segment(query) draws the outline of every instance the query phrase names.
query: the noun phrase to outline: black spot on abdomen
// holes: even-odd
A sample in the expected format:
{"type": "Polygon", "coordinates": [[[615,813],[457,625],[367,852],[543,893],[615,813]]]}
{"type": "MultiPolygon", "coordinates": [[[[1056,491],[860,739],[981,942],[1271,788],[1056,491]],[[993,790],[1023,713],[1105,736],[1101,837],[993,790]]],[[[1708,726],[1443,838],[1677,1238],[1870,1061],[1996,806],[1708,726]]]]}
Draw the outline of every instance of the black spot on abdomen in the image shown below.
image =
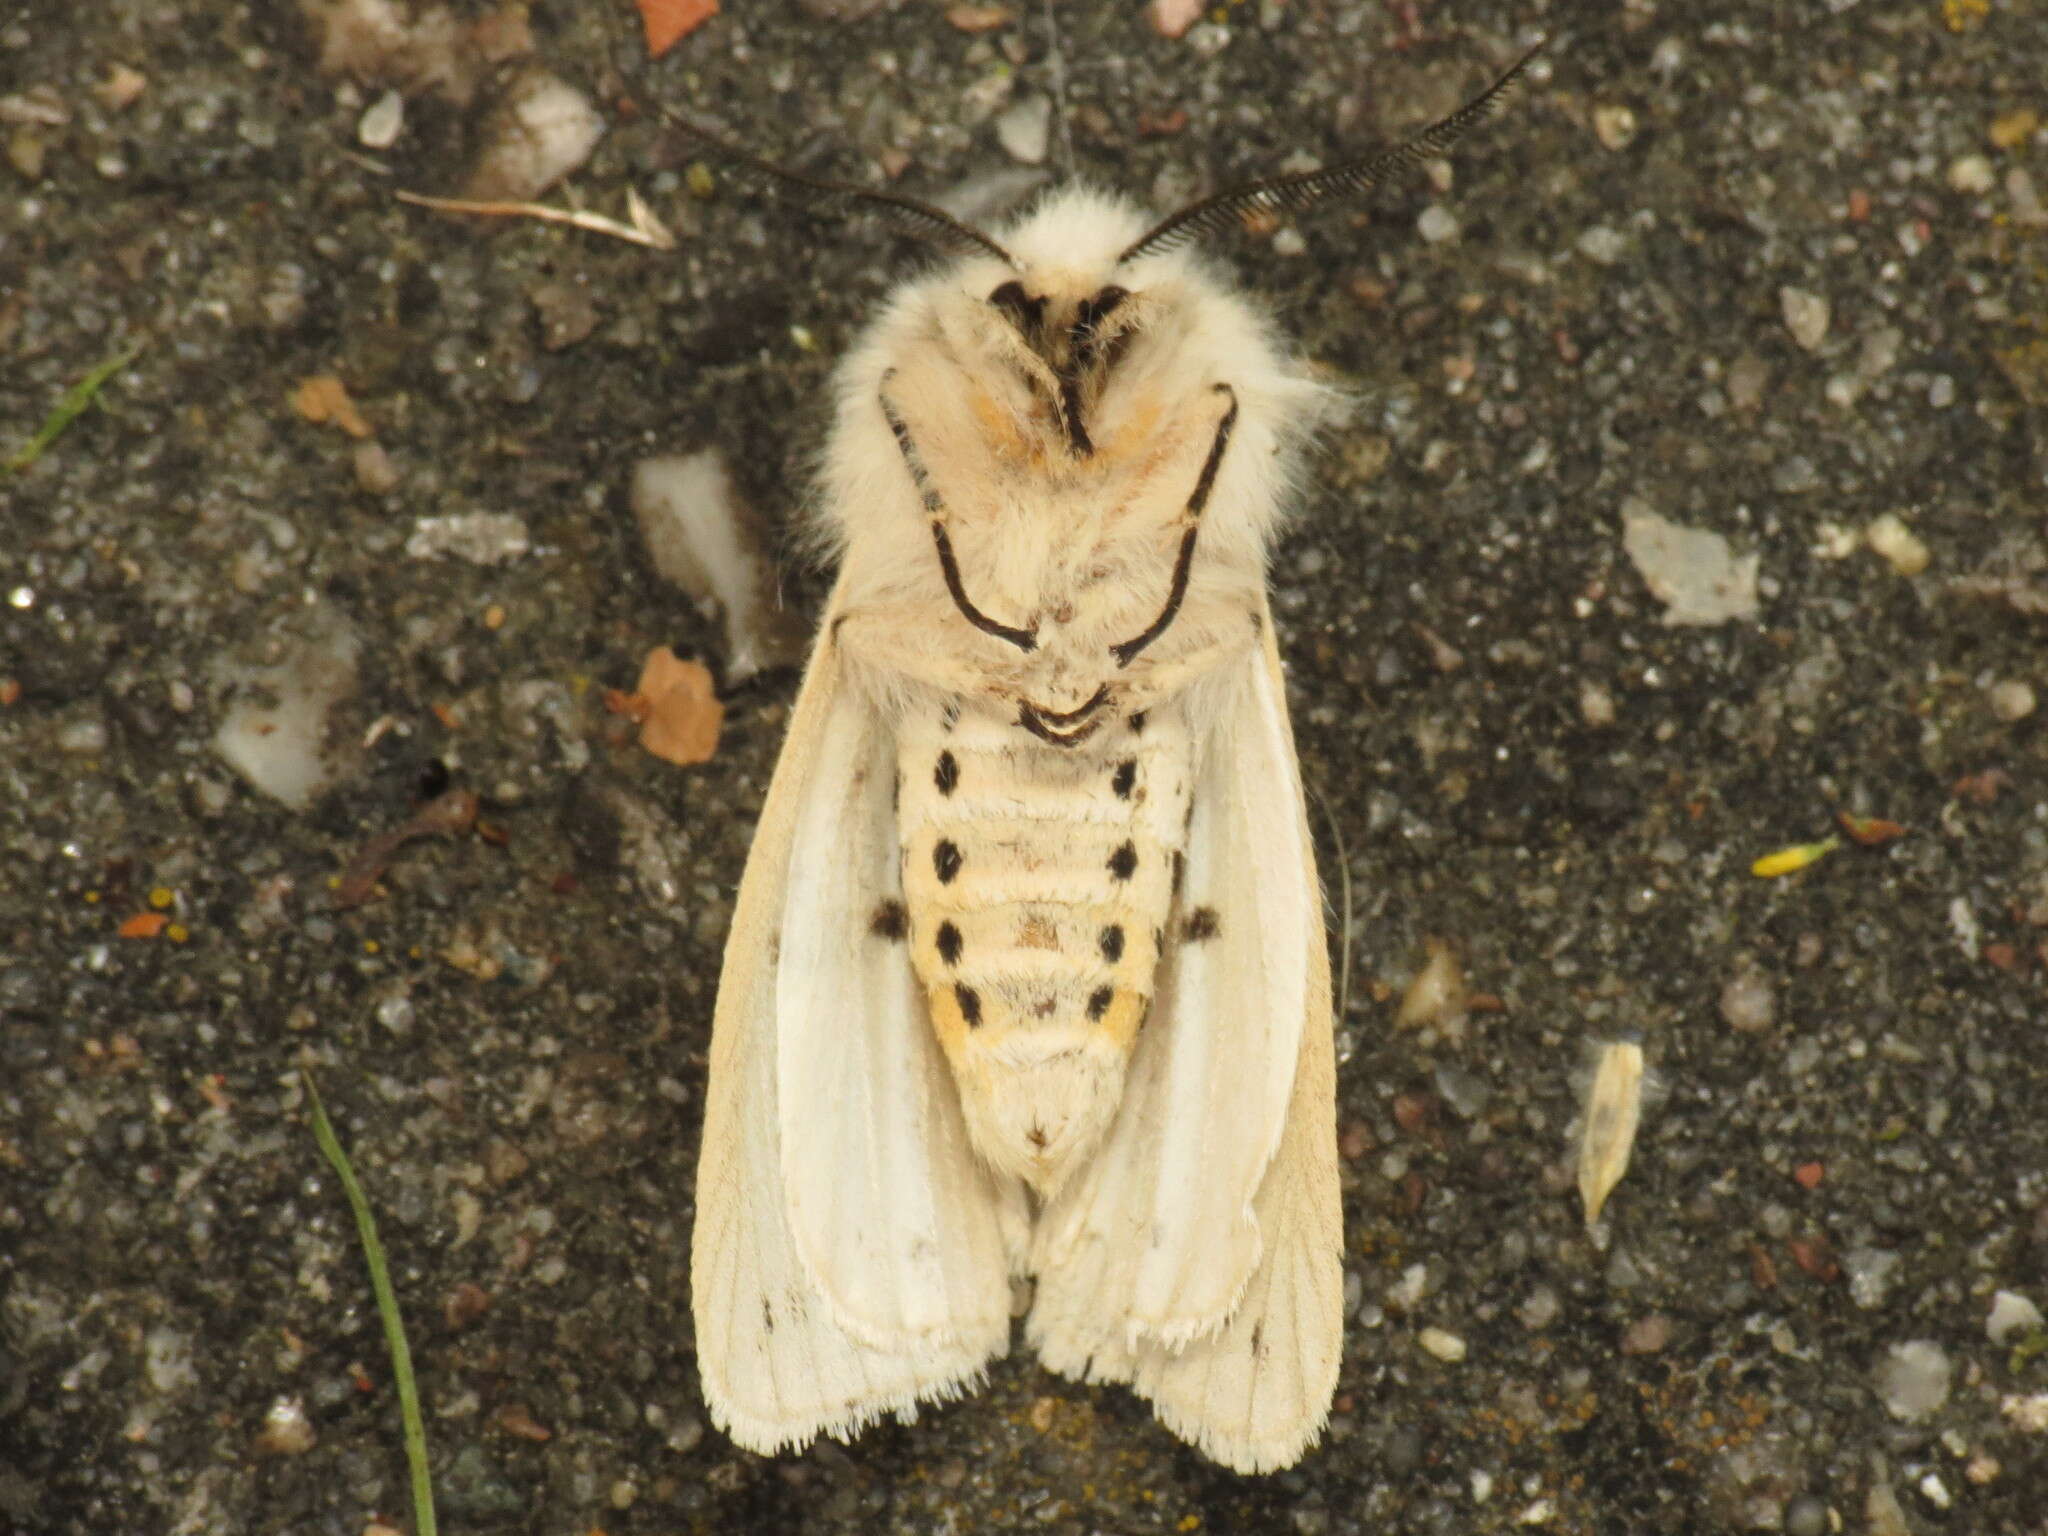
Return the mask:
{"type": "Polygon", "coordinates": [[[875,936],[886,940],[899,941],[906,937],[908,930],[908,913],[901,902],[891,899],[882,902],[876,907],[871,917],[870,932],[875,936]]]}
{"type": "Polygon", "coordinates": [[[1087,1018],[1092,1021],[1098,1021],[1105,1015],[1113,1000],[1114,994],[1112,988],[1106,986],[1095,989],[1091,994],[1086,1005],[1087,1018]]]}
{"type": "Polygon", "coordinates": [[[962,984],[955,984],[954,995],[962,1016],[967,1025],[971,1027],[978,1027],[981,1021],[981,1009],[978,995],[973,989],[962,984]]]}
{"type": "Polygon", "coordinates": [[[1122,957],[1125,942],[1124,931],[1120,925],[1109,925],[1101,930],[1099,941],[1100,950],[1105,960],[1112,964],[1117,963],[1122,957]]]}
{"type": "Polygon", "coordinates": [[[1112,778],[1112,789],[1119,799],[1129,799],[1135,783],[1137,765],[1135,759],[1126,759],[1117,767],[1112,778]]]}
{"type": "Polygon", "coordinates": [[[957,876],[962,864],[962,856],[958,847],[949,839],[941,839],[935,846],[933,852],[933,864],[935,873],[941,884],[948,884],[957,876]]]}
{"type": "Polygon", "coordinates": [[[934,773],[934,783],[941,796],[950,796],[958,785],[959,771],[957,760],[950,751],[944,751],[939,756],[934,773]]]}
{"type": "Polygon", "coordinates": [[[950,920],[940,923],[936,936],[936,949],[943,962],[949,966],[956,964],[961,953],[963,945],[962,937],[957,927],[950,920]]]}
{"type": "Polygon", "coordinates": [[[1134,844],[1127,840],[1118,846],[1107,862],[1107,868],[1114,878],[1120,881],[1128,881],[1137,868],[1138,856],[1134,844]]]}

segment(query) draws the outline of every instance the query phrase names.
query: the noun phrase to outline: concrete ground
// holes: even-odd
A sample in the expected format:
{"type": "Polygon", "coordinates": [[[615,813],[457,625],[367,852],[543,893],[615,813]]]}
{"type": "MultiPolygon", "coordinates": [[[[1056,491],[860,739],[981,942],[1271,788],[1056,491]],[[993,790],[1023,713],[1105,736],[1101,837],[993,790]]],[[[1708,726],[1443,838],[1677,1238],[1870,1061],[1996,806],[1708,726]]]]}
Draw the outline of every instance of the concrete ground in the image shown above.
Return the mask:
{"type": "MultiPolygon", "coordinates": [[[[653,65],[624,3],[391,15],[427,53],[379,52],[376,7],[31,3],[0,12],[0,454],[13,454],[94,366],[143,347],[32,465],[0,478],[0,1532],[362,1532],[411,1523],[391,1376],[347,1208],[310,1135],[297,1069],[312,1066],[378,1212],[414,1343],[445,1531],[1656,1532],[2048,1533],[2048,1186],[2048,763],[2039,705],[2048,591],[2048,10],[2029,0],[1218,4],[1183,33],[1135,5],[1038,5],[737,0],[653,65]],[[698,1395],[686,1284],[694,1170],[719,943],[794,686],[787,668],[739,680],[732,634],[659,575],[626,502],[633,466],[650,453],[721,449],[750,505],[787,530],[820,437],[827,371],[913,252],[885,231],[825,224],[702,173],[645,108],[665,101],[822,172],[997,204],[1074,164],[1156,206],[1408,130],[1475,89],[1540,32],[1554,40],[1531,88],[1452,170],[1217,249],[1360,403],[1329,443],[1272,572],[1299,738],[1350,968],[1339,1084],[1352,1322],[1331,1433],[1296,1470],[1249,1481],[1204,1464],[1126,1393],[1060,1381],[1018,1349],[975,1398],[772,1462],[736,1451],[698,1395]],[[460,218],[398,203],[395,190],[463,191],[511,93],[544,71],[587,94],[608,131],[552,202],[621,215],[630,188],[680,237],[672,255],[541,222],[460,218]],[[1571,1128],[1596,1042],[1640,1038],[1655,1078],[1631,1166],[1592,1234],[1580,1214],[1571,1128]],[[710,664],[729,694],[717,756],[689,769],[649,756],[603,703],[659,644],[710,664]],[[336,901],[351,859],[448,788],[479,794],[483,829],[407,842],[364,904],[336,901]],[[1396,1009],[1436,943],[1463,967],[1468,1017],[1400,1029],[1396,1009]],[[1839,812],[1905,829],[1768,879],[1752,861],[1835,832],[1839,812]]],[[[780,590],[801,628],[825,580],[781,543],[780,590]]]]}

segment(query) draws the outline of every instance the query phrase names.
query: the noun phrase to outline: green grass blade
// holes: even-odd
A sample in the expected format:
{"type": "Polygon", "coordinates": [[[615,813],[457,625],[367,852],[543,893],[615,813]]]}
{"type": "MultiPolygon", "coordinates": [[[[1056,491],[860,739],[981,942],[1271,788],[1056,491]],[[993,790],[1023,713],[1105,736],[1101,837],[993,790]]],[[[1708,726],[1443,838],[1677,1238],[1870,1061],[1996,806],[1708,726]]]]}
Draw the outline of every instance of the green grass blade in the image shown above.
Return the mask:
{"type": "Polygon", "coordinates": [[[394,1380],[400,1400],[406,1453],[411,1473],[416,1536],[437,1536],[423,1420],[404,1327],[372,1211],[330,1123],[310,1072],[302,1071],[317,1143],[341,1182],[353,1212],[391,1358],[394,1380]]]}
{"type": "Polygon", "coordinates": [[[97,366],[63,395],[34,436],[4,462],[7,472],[19,472],[28,468],[90,405],[101,389],[111,377],[129,364],[143,350],[144,342],[138,341],[97,366]]]}

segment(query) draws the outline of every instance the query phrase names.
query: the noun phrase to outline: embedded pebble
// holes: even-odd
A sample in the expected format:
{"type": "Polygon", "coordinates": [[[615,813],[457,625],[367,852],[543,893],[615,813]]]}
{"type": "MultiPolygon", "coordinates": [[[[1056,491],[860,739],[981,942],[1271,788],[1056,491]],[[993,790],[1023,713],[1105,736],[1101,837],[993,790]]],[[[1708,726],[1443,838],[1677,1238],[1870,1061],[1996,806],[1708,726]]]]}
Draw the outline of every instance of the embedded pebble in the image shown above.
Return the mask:
{"type": "Polygon", "coordinates": [[[1468,990],[1463,971],[1454,947],[1440,939],[1426,940],[1427,960],[1406,989],[1396,1014],[1396,1025],[1401,1028],[1434,1028],[1455,1032],[1465,1019],[1468,990]]]}
{"type": "Polygon", "coordinates": [[[1916,1340],[1891,1346],[1876,1370],[1876,1390],[1887,1411],[1903,1422],[1920,1422],[1938,1411],[1948,1401],[1953,1371],[1952,1363],[1939,1344],[1929,1340],[1916,1340]]]}
{"type": "Polygon", "coordinates": [[[1624,1332],[1619,1346],[1623,1355],[1641,1355],[1658,1353],[1668,1346],[1674,1334],[1674,1326],[1669,1316],[1662,1314],[1652,1314],[1634,1321],[1624,1332]]]}
{"type": "Polygon", "coordinates": [[[359,643],[346,620],[330,610],[321,612],[308,635],[275,666],[244,669],[222,668],[223,679],[237,694],[213,738],[214,751],[256,789],[295,809],[304,809],[338,777],[345,761],[343,746],[331,739],[330,717],[336,707],[356,692],[359,643]]]}
{"type": "Polygon", "coordinates": [[[1770,1026],[1774,1019],[1775,995],[1770,979],[1757,969],[1746,967],[1733,974],[1723,985],[1719,999],[1719,1008],[1722,1019],[1730,1027],[1742,1032],[1757,1032],[1770,1026]]]}
{"type": "Polygon", "coordinates": [[[1549,1327],[1561,1313],[1561,1299],[1555,1289],[1547,1285],[1537,1285],[1517,1307],[1517,1317],[1524,1327],[1531,1331],[1540,1331],[1549,1327]]]}
{"type": "Polygon", "coordinates": [[[358,141],[367,148],[379,150],[387,149],[395,143],[402,132],[404,119],[404,99],[396,89],[388,89],[365,110],[358,122],[357,131],[358,141]]]}
{"type": "Polygon", "coordinates": [[[1635,112],[1625,104],[1604,104],[1594,107],[1592,117],[1595,134],[1601,144],[1609,150],[1620,150],[1632,143],[1638,132],[1638,123],[1635,112]]]}
{"type": "Polygon", "coordinates": [[[2039,1331],[2045,1326],[2042,1311],[2026,1296],[2008,1290],[2000,1290],[1995,1293],[1985,1327],[1987,1336],[1993,1344],[2003,1345],[2016,1336],[2026,1336],[2039,1331]]]}
{"type": "Polygon", "coordinates": [[[356,444],[352,450],[352,467],[358,487],[371,494],[384,495],[397,488],[400,476],[387,450],[373,439],[356,444]]]}
{"type": "Polygon", "coordinates": [[[1785,325],[1797,344],[1805,350],[1812,351],[1819,347],[1827,335],[1830,317],[1830,307],[1827,299],[1808,290],[1788,285],[1780,288],[1781,309],[1785,325]]]}
{"type": "Polygon", "coordinates": [[[1995,170],[1989,158],[1981,153],[1972,153],[1958,158],[1951,163],[1947,172],[1947,181],[1952,190],[1975,196],[1990,192],[1996,185],[1995,170]]]}
{"type": "Polygon", "coordinates": [[[105,751],[109,743],[109,732],[104,720],[95,714],[68,722],[60,728],[57,734],[58,749],[67,753],[92,755],[105,751]]]}
{"type": "Polygon", "coordinates": [[[584,93],[551,74],[538,71],[517,84],[492,122],[493,133],[466,184],[465,195],[476,199],[531,199],[584,163],[606,129],[603,121],[584,93]]]}
{"type": "Polygon", "coordinates": [[[478,512],[419,518],[405,548],[408,555],[417,559],[452,557],[483,565],[497,564],[526,555],[530,546],[525,523],[515,514],[478,512]]]}
{"type": "Polygon", "coordinates": [[[1746,414],[1758,410],[1770,381],[1770,366],[1758,355],[1746,352],[1735,359],[1728,369],[1726,382],[1729,402],[1735,409],[1746,414]]]}
{"type": "Polygon", "coordinates": [[[295,1397],[279,1397],[266,1413],[262,1427],[255,1438],[255,1447],[260,1453],[281,1456],[297,1456],[311,1450],[317,1441],[317,1434],[305,1411],[302,1401],[295,1397]]]}
{"type": "Polygon", "coordinates": [[[1467,1357],[1467,1344],[1463,1338],[1446,1330],[1432,1326],[1423,1328],[1417,1335],[1417,1341],[1421,1348],[1435,1358],[1446,1363],[1460,1363],[1467,1357]]]}
{"type": "Polygon", "coordinates": [[[701,606],[721,613],[725,630],[725,681],[735,684],[770,668],[792,665],[802,656],[805,638],[793,615],[779,605],[764,526],[740,496],[723,454],[715,448],[684,455],[664,455],[642,460],[634,469],[629,499],[655,570],[701,606]]]}
{"type": "Polygon", "coordinates": [[[2030,1434],[2048,1434],[2048,1390],[2024,1396],[2009,1394],[2000,1399],[2000,1413],[2016,1430],[2030,1434]]]}
{"type": "Polygon", "coordinates": [[[1046,159],[1049,142],[1052,104],[1049,97],[1035,93],[1020,97],[996,117],[994,127],[999,144],[1012,159],[1028,165],[1039,165],[1046,159]]]}
{"type": "Polygon", "coordinates": [[[1587,227],[1576,239],[1574,247],[1580,255],[1600,266],[1610,266],[1619,261],[1625,253],[1628,238],[1621,232],[1605,225],[1587,227]]]}
{"type": "Polygon", "coordinates": [[[1461,1119],[1476,1120],[1484,1113],[1492,1097],[1492,1086],[1476,1074],[1449,1063],[1442,1063],[1435,1069],[1434,1083],[1444,1100],[1461,1119]]]}
{"type": "Polygon", "coordinates": [[[2028,717],[2035,711],[2037,704],[2035,691],[2025,680],[2003,679],[1994,683],[1988,691],[1988,700],[1993,714],[2002,722],[2015,723],[2028,717]]]}
{"type": "Polygon", "coordinates": [[[1431,244],[1443,243],[1456,239],[1460,232],[1460,224],[1455,214],[1441,204],[1432,204],[1422,212],[1417,221],[1417,230],[1424,241],[1431,244]]]}
{"type": "Polygon", "coordinates": [[[1710,625],[1758,616],[1757,586],[1760,557],[1754,554],[1737,557],[1726,539],[1712,531],[1686,527],[1661,517],[1639,498],[1629,497],[1621,508],[1624,548],[1654,597],[1667,606],[1662,620],[1667,626],[1710,625]]]}
{"type": "Polygon", "coordinates": [[[1842,1254],[1841,1267],[1848,1280],[1850,1296],[1857,1306],[1869,1311],[1883,1305],[1899,1275],[1903,1260],[1896,1251],[1860,1245],[1842,1254]]]}
{"type": "Polygon", "coordinates": [[[1922,573],[1931,562],[1931,553],[1928,547],[1911,529],[1897,513],[1885,513],[1872,520],[1864,532],[1864,539],[1871,549],[1889,562],[1899,575],[1911,577],[1922,573]]]}
{"type": "Polygon", "coordinates": [[[1202,15],[1202,0],[1153,0],[1146,10],[1147,20],[1158,35],[1171,39],[1183,37],[1202,15]]]}

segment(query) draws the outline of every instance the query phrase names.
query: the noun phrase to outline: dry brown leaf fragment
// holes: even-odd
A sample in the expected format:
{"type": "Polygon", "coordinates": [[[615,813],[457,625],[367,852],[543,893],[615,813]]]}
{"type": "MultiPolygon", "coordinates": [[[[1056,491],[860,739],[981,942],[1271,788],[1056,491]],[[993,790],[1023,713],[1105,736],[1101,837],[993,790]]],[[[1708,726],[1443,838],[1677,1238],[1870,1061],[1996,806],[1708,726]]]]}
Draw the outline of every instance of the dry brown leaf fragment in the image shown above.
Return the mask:
{"type": "Polygon", "coordinates": [[[2002,790],[2012,785],[2011,776],[2003,769],[1993,768],[1958,779],[1951,787],[1951,793],[1954,797],[1967,800],[1980,805],[1988,805],[1995,801],[2002,790]]]}
{"type": "Polygon", "coordinates": [[[552,1431],[534,1419],[529,1408],[525,1404],[514,1403],[503,1406],[494,1416],[494,1423],[499,1429],[521,1438],[536,1442],[545,1442],[552,1439],[552,1431]]]}
{"type": "Polygon", "coordinates": [[[957,3],[947,7],[945,18],[950,25],[963,33],[978,34],[1002,27],[1014,19],[1013,13],[1006,5],[957,3]]]}
{"type": "Polygon", "coordinates": [[[1903,825],[1885,818],[1859,816],[1846,811],[1837,811],[1837,821],[1852,840],[1863,846],[1878,846],[1905,836],[1906,829],[1903,825]]]}
{"type": "Polygon", "coordinates": [[[92,88],[93,95],[108,112],[117,112],[134,103],[146,90],[148,83],[147,77],[129,65],[117,61],[111,65],[105,78],[92,88]]]}
{"type": "Polygon", "coordinates": [[[1426,960],[1410,982],[1397,1011],[1396,1023],[1401,1029],[1431,1027],[1457,1034],[1468,1010],[1466,978],[1454,946],[1434,936],[1425,940],[1426,960]]]}
{"type": "Polygon", "coordinates": [[[467,789],[452,789],[424,805],[398,829],[372,838],[351,860],[336,888],[334,902],[338,908],[356,907],[368,899],[396,851],[407,842],[425,836],[457,833],[476,825],[478,796],[467,789]]]}
{"type": "Polygon", "coordinates": [[[316,375],[301,380],[294,390],[291,403],[303,419],[316,424],[333,424],[352,437],[366,440],[374,435],[372,428],[357,408],[342,381],[333,375],[316,375]]]}
{"type": "Polygon", "coordinates": [[[651,703],[643,694],[608,688],[603,692],[603,702],[607,712],[624,717],[636,725],[644,724],[652,712],[651,703]]]}
{"type": "Polygon", "coordinates": [[[457,1284],[444,1301],[444,1318],[450,1330],[459,1331],[483,1316],[489,1309],[492,1299],[489,1293],[476,1283],[464,1281],[457,1284]]]}
{"type": "Polygon", "coordinates": [[[657,647],[648,653],[633,697],[646,708],[640,739],[643,748],[666,761],[685,766],[708,761],[716,752],[723,719],[723,704],[717,699],[711,673],[700,662],[680,660],[668,647],[657,647]]]}
{"type": "Polygon", "coordinates": [[[1601,1043],[1592,1081],[1589,1085],[1577,1163],[1577,1180],[1588,1227],[1597,1222],[1607,1199],[1627,1171],[1640,1124],[1644,1082],[1644,1054],[1640,1043],[1615,1039],[1601,1043]]]}
{"type": "Polygon", "coordinates": [[[636,0],[645,31],[650,58],[659,58],[677,42],[720,11],[718,0],[636,0]]]}

